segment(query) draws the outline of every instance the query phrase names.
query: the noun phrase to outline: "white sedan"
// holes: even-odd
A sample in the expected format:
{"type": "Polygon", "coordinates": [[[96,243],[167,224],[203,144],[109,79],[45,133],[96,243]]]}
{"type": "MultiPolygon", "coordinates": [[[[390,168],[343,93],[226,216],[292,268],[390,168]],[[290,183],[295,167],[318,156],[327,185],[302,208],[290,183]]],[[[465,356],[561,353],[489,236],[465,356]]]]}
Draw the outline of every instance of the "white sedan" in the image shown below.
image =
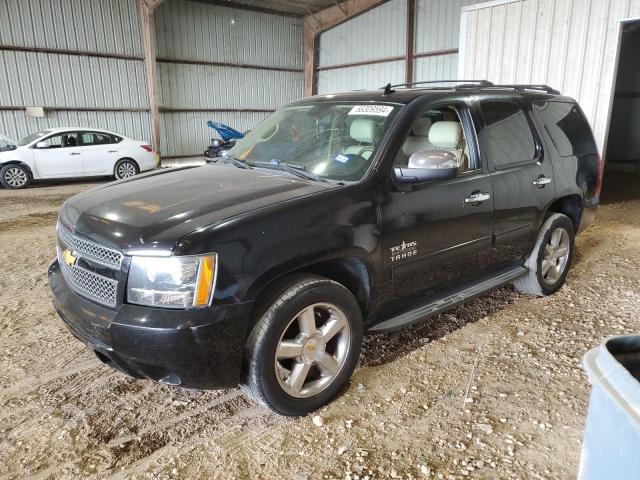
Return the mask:
{"type": "Polygon", "coordinates": [[[144,142],[131,139],[109,131],[87,128],[51,128],[31,134],[15,144],[0,149],[0,182],[4,187],[14,189],[26,187],[32,180],[100,176],[113,176],[117,179],[127,178],[140,172],[157,168],[160,159],[153,151],[152,147],[144,142]]]}

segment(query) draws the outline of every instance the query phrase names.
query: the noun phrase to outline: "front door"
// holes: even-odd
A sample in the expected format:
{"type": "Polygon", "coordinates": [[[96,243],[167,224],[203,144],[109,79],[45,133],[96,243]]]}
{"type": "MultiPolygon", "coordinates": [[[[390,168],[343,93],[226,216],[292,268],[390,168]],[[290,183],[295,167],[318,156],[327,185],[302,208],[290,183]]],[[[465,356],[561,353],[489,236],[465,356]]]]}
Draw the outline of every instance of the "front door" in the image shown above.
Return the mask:
{"type": "Polygon", "coordinates": [[[385,267],[393,284],[394,296],[398,299],[412,295],[424,298],[441,290],[460,285],[483,275],[494,262],[491,240],[493,207],[493,194],[491,176],[481,164],[477,151],[471,115],[466,106],[459,104],[430,109],[417,119],[399,154],[396,165],[411,167],[411,157],[416,151],[433,150],[450,152],[458,159],[458,174],[455,178],[416,185],[409,191],[393,191],[383,203],[381,211],[385,267]]]}
{"type": "Polygon", "coordinates": [[[84,175],[84,169],[81,149],[77,132],[66,132],[64,133],[51,136],[39,142],[33,151],[35,165],[40,177],[45,178],[57,178],[79,176],[84,175]]]}

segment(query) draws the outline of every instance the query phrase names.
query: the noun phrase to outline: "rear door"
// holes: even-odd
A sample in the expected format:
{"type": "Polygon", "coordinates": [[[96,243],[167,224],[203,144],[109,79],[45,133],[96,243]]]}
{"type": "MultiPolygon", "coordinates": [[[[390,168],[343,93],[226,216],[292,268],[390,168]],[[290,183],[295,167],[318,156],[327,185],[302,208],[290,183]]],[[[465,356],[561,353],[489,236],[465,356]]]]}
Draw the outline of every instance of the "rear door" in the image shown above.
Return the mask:
{"type": "Polygon", "coordinates": [[[36,146],[33,148],[34,160],[36,168],[40,177],[45,178],[56,178],[80,176],[84,175],[84,170],[81,147],[79,145],[79,137],[78,132],[67,132],[54,135],[38,142],[42,147],[36,146]]]}
{"type": "Polygon", "coordinates": [[[85,131],[81,133],[80,137],[82,142],[82,152],[83,156],[84,170],[87,175],[109,175],[113,173],[115,162],[120,158],[118,155],[118,145],[114,143],[114,137],[108,134],[100,132],[85,131]]]}
{"type": "Polygon", "coordinates": [[[497,99],[479,102],[483,118],[483,127],[479,136],[482,150],[490,169],[493,185],[494,203],[493,240],[498,263],[512,263],[526,258],[532,249],[546,207],[555,197],[555,190],[552,164],[550,159],[545,159],[544,149],[531,120],[530,106],[516,100],[497,99]]]}

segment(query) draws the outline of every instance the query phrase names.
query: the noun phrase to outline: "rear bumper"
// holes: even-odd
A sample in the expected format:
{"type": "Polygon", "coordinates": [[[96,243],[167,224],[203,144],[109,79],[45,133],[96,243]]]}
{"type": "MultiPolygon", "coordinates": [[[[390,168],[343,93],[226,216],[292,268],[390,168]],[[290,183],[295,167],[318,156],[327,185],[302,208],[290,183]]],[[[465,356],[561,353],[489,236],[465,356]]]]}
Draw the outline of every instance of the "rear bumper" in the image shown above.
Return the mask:
{"type": "Polygon", "coordinates": [[[100,360],[114,368],[137,378],[146,378],[163,383],[189,388],[208,389],[236,386],[239,382],[243,364],[244,346],[253,302],[191,310],[171,310],[124,304],[115,311],[102,307],[74,293],[67,285],[60,271],[59,263],[55,261],[50,267],[48,273],[55,309],[72,334],[95,352],[100,360]]]}

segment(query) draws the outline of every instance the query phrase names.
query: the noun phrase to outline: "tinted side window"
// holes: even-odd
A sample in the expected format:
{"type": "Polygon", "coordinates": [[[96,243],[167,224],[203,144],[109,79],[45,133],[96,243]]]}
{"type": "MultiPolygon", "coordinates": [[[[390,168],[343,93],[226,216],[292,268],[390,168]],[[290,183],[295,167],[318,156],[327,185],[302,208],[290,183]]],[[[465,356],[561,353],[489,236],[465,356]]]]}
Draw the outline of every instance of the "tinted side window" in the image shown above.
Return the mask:
{"type": "Polygon", "coordinates": [[[528,120],[519,105],[511,102],[482,102],[481,106],[486,123],[483,135],[486,152],[490,160],[497,168],[532,160],[536,157],[536,144],[528,120]]]}
{"type": "Polygon", "coordinates": [[[101,145],[108,144],[112,143],[112,139],[110,135],[98,133],[90,132],[82,132],[82,139],[83,145],[87,146],[96,145],[101,145]]]}
{"type": "Polygon", "coordinates": [[[595,153],[597,150],[591,131],[590,127],[577,105],[572,103],[558,102],[547,102],[539,101],[534,103],[534,109],[536,116],[541,119],[546,130],[561,156],[570,156],[595,153]]]}

